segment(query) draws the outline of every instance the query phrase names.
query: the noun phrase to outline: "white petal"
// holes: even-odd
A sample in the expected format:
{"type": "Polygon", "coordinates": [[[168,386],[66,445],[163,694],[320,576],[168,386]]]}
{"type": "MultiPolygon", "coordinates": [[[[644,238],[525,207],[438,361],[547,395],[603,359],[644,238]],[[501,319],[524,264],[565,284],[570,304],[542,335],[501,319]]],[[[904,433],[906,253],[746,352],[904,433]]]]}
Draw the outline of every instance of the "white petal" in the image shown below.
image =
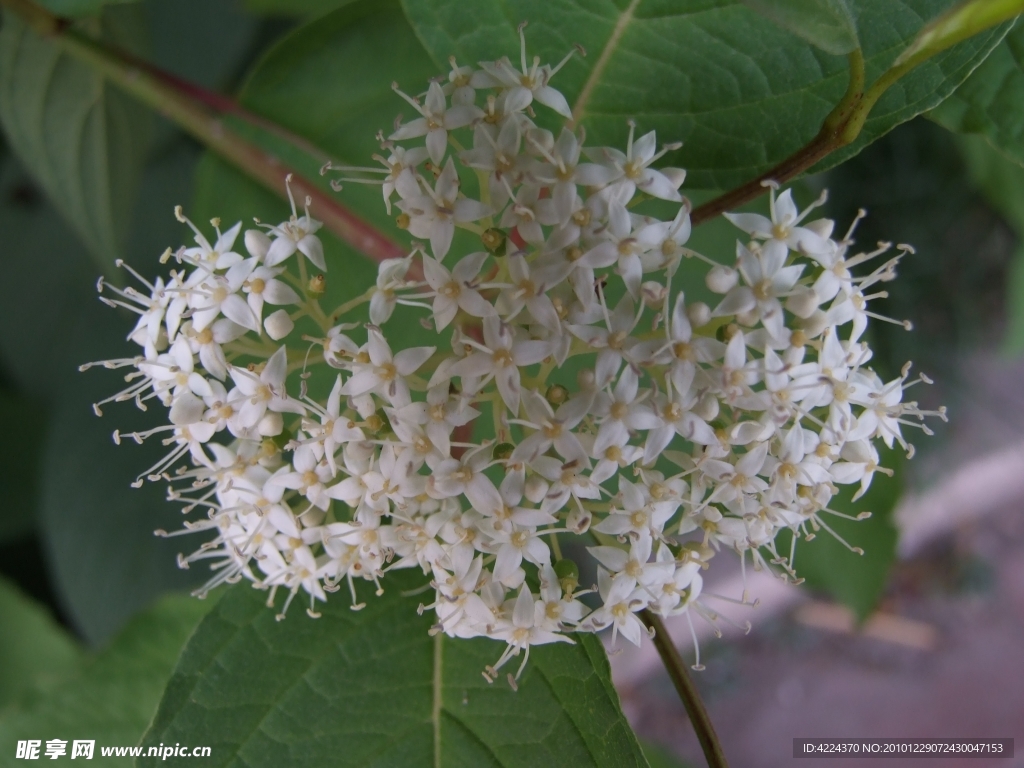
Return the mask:
{"type": "Polygon", "coordinates": [[[246,300],[236,294],[232,294],[227,297],[221,305],[221,311],[225,317],[242,326],[258,333],[260,329],[259,322],[249,306],[246,300]]]}
{"type": "Polygon", "coordinates": [[[447,131],[443,128],[431,128],[427,134],[426,143],[430,158],[434,164],[440,164],[444,158],[447,148],[448,143],[447,138],[447,131]]]}
{"type": "Polygon", "coordinates": [[[596,546],[594,547],[587,547],[588,552],[603,566],[613,572],[618,572],[623,570],[627,565],[629,558],[628,554],[623,550],[616,547],[606,546],[596,546]]]}
{"type": "Polygon", "coordinates": [[[512,620],[515,627],[526,628],[532,627],[534,614],[534,602],[533,597],[528,586],[524,584],[521,589],[514,606],[512,620]]]}
{"type": "Polygon", "coordinates": [[[406,376],[411,374],[424,364],[429,357],[435,352],[436,347],[418,347],[403,350],[394,356],[394,364],[399,374],[406,376]]]}
{"type": "Polygon", "coordinates": [[[297,293],[289,286],[285,283],[279,280],[273,279],[266,283],[265,289],[263,293],[263,298],[269,303],[275,305],[281,305],[298,304],[301,300],[297,293]]]}
{"type": "Polygon", "coordinates": [[[732,214],[734,213],[723,213],[724,217],[730,221],[733,225],[753,236],[767,238],[771,237],[773,229],[773,225],[770,219],[758,214],[746,213],[732,214]]]}
{"type": "Polygon", "coordinates": [[[292,255],[296,249],[296,243],[291,238],[285,237],[277,237],[271,245],[264,259],[264,263],[268,266],[274,266],[282,262],[292,255]]]}
{"type": "Polygon", "coordinates": [[[304,254],[316,266],[323,271],[327,271],[324,255],[322,243],[319,238],[311,234],[306,234],[299,242],[297,246],[298,250],[304,254]]]}
{"type": "Polygon", "coordinates": [[[559,114],[568,119],[572,119],[572,113],[567,101],[562,93],[550,86],[542,86],[533,92],[534,99],[552,109],[559,114]]]}

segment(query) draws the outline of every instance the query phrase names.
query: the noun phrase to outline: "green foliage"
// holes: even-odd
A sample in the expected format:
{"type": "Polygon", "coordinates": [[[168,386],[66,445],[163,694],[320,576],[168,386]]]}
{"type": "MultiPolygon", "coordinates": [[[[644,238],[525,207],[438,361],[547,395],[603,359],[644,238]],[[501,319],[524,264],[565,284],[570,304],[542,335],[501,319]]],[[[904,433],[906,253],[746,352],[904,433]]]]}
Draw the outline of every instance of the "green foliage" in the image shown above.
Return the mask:
{"type": "MultiPolygon", "coordinates": [[[[205,570],[184,572],[177,568],[175,558],[179,551],[190,551],[201,542],[159,539],[152,534],[155,528],[175,529],[181,525],[180,511],[167,502],[163,490],[151,483],[137,490],[129,486],[138,474],[160,459],[169,449],[152,440],[141,448],[131,441],[116,447],[109,436],[113,429],[143,429],[159,424],[159,413],[139,414],[132,403],[110,406],[107,418],[99,419],[91,411],[90,403],[113,392],[121,381],[114,376],[94,371],[80,375],[82,380],[51,413],[55,424],[61,425],[49,434],[43,456],[45,470],[40,525],[47,546],[53,554],[52,572],[77,626],[90,641],[99,644],[117,630],[131,615],[165,591],[184,588],[209,577],[205,570]]],[[[111,312],[111,326],[120,319],[111,312]]]]}
{"type": "Polygon", "coordinates": [[[1008,355],[1017,356],[1024,352],[1024,167],[995,148],[987,137],[966,135],[960,138],[959,147],[971,177],[990,203],[1015,230],[1018,238],[1018,246],[1014,256],[1007,287],[1006,327],[1003,342],[1003,351],[1008,355]]]}
{"type": "Polygon", "coordinates": [[[16,586],[0,577],[0,713],[30,689],[44,690],[77,669],[81,661],[81,652],[76,643],[53,619],[43,607],[21,593],[16,586]]]}
{"type": "Polygon", "coordinates": [[[991,143],[987,138],[975,135],[960,136],[958,145],[970,176],[989,202],[1020,235],[1024,235],[1024,169],[991,143]]]}
{"type": "Polygon", "coordinates": [[[828,53],[836,55],[848,54],[859,47],[856,26],[849,8],[844,0],[742,0],[746,5],[770,19],[780,26],[828,53]]]}
{"type": "MultiPolygon", "coordinates": [[[[480,0],[469,5],[457,0],[405,0],[406,14],[439,67],[446,67],[449,54],[467,63],[507,54],[518,63],[517,23],[529,19],[528,53],[556,63],[578,42],[590,55],[571,59],[554,79],[590,132],[591,144],[624,142],[627,118],[636,118],[642,130],[656,129],[662,141],[684,140],[684,148],[665,159],[688,170],[688,187],[702,189],[729,189],[768,169],[811,140],[848,85],[846,59],[825,54],[765,21],[745,6],[726,0],[713,0],[696,6],[675,0],[629,5],[601,2],[533,0],[480,0]]],[[[935,106],[961,83],[999,41],[1006,30],[1005,24],[947,50],[906,76],[878,102],[856,143],[826,159],[817,171],[846,159],[903,121],[935,106]]],[[[924,22],[949,7],[951,0],[858,0],[850,4],[858,23],[869,83],[883,72],[920,30],[924,22]]]]}
{"type": "Polygon", "coordinates": [[[4,249],[3,262],[9,284],[23,286],[24,290],[9,291],[0,305],[0,355],[15,392],[32,392],[34,396],[48,401],[56,395],[59,381],[77,365],[70,332],[75,326],[74,317],[87,306],[95,303],[95,272],[87,254],[53,208],[48,205],[33,182],[11,157],[7,156],[0,163],[0,227],[16,248],[4,249]],[[44,298],[55,311],[41,312],[36,309],[44,298]],[[40,275],[39,264],[46,264],[46,272],[40,275]]]}
{"type": "Polygon", "coordinates": [[[1020,0],[965,0],[937,18],[928,23],[896,60],[895,64],[909,68],[957,43],[992,27],[1015,20],[1024,10],[1024,2],[1020,0]]]}
{"type": "Polygon", "coordinates": [[[24,536],[32,530],[37,506],[38,478],[39,474],[38,457],[42,440],[39,425],[46,422],[46,412],[39,404],[19,396],[12,392],[0,389],[0,433],[3,437],[0,447],[0,487],[4,488],[3,502],[0,506],[0,542],[24,536]]]}
{"type": "MultiPolygon", "coordinates": [[[[897,531],[893,523],[893,512],[903,490],[902,473],[903,454],[898,450],[887,451],[882,447],[881,464],[896,471],[893,477],[877,472],[867,493],[855,502],[851,499],[860,486],[844,486],[830,504],[830,509],[853,517],[866,510],[873,514],[866,520],[854,521],[838,518],[825,512],[818,516],[850,545],[865,550],[863,555],[855,554],[826,530],[820,530],[812,541],[798,540],[795,565],[797,574],[804,579],[808,588],[824,591],[853,610],[861,620],[867,617],[876,605],[885,587],[890,569],[896,557],[897,531]]],[[[781,536],[778,542],[781,551],[785,540],[781,536]]]]}
{"type": "Polygon", "coordinates": [[[1024,166],[1024,25],[1018,22],[1001,43],[952,96],[931,112],[929,116],[944,127],[960,133],[981,134],[1008,156],[1024,166]]]}
{"type": "Polygon", "coordinates": [[[1003,352],[1012,357],[1019,357],[1024,351],[1024,245],[1019,245],[1014,255],[1007,288],[1007,312],[1006,329],[1003,341],[1003,352]]]}
{"type": "MultiPolygon", "coordinates": [[[[534,648],[516,693],[502,679],[490,686],[481,675],[485,665],[495,663],[505,646],[490,640],[451,640],[442,635],[429,637],[430,615],[417,616],[417,598],[401,594],[424,584],[424,576],[406,571],[389,574],[384,596],[375,597],[372,584],[360,582],[358,590],[367,607],[352,613],[342,598],[317,606],[323,617],[310,620],[296,604],[285,621],[275,621],[275,610],[266,607],[265,595],[244,582],[230,589],[187,644],[143,745],[175,742],[211,745],[214,765],[453,766],[647,766],[647,761],[621,713],[601,642],[592,636],[577,638],[576,645],[556,644],[534,648]]],[[[156,759],[140,759],[139,766],[157,765],[156,759]]],[[[516,658],[501,672],[517,667],[516,658]]]]}
{"type": "Polygon", "coordinates": [[[211,604],[187,597],[174,596],[165,598],[136,617],[114,641],[78,674],[43,692],[26,698],[0,715],[0,766],[15,766],[22,762],[15,759],[16,741],[26,739],[88,739],[97,741],[95,764],[124,765],[124,759],[100,758],[99,746],[135,744],[150,721],[182,646],[211,604]]]}
{"type": "Polygon", "coordinates": [[[251,13],[287,16],[310,16],[321,15],[351,3],[355,0],[243,0],[245,6],[251,13]]]}
{"type": "MultiPolygon", "coordinates": [[[[114,260],[122,255],[147,146],[151,116],[142,106],[104,81],[93,68],[63,52],[55,42],[41,38],[12,13],[5,13],[0,39],[0,119],[12,149],[74,228],[103,271],[111,270],[114,260]]],[[[136,48],[140,36],[137,9],[124,8],[84,24],[108,42],[136,48]]]]}
{"type": "Polygon", "coordinates": [[[684,762],[673,753],[667,749],[655,743],[645,740],[641,742],[643,747],[644,753],[651,767],[652,768],[687,768],[688,764],[684,762]]]}
{"type": "MultiPolygon", "coordinates": [[[[0,227],[19,247],[4,252],[6,279],[25,290],[11,291],[0,304],[0,328],[13,329],[0,334],[0,356],[17,390],[33,393],[49,411],[51,430],[39,416],[18,447],[25,450],[19,461],[40,463],[38,527],[52,563],[51,575],[74,623],[91,642],[104,642],[134,613],[164,591],[185,588],[205,574],[180,572],[173,563],[182,543],[156,539],[153,529],[180,526],[180,515],[155,485],[133,490],[128,484],[167,450],[158,444],[114,446],[110,434],[116,426],[128,430],[156,425],[160,415],[154,410],[142,415],[131,403],[109,405],[105,420],[92,414],[91,404],[125,387],[120,374],[99,369],[78,373],[80,363],[128,354],[124,339],[133,317],[104,306],[96,299],[94,266],[54,210],[48,206],[14,162],[7,160],[0,173],[0,227]],[[43,302],[50,311],[38,311],[43,302]]],[[[181,242],[184,228],[168,214],[186,189],[192,165],[187,154],[171,152],[149,171],[140,195],[140,231],[132,240],[134,253],[149,255],[131,260],[144,272],[151,272],[164,245],[181,242]]],[[[35,477],[20,476],[4,497],[14,500],[33,486],[35,477]]]]}
{"type": "Polygon", "coordinates": [[[63,17],[71,18],[97,16],[101,13],[106,6],[138,2],[136,0],[39,0],[39,4],[45,7],[53,13],[63,17]]]}
{"type": "Polygon", "coordinates": [[[219,91],[228,89],[240,74],[240,70],[259,40],[261,21],[244,12],[237,0],[147,0],[143,6],[151,40],[151,52],[148,58],[159,68],[173,73],[191,83],[219,91]]]}

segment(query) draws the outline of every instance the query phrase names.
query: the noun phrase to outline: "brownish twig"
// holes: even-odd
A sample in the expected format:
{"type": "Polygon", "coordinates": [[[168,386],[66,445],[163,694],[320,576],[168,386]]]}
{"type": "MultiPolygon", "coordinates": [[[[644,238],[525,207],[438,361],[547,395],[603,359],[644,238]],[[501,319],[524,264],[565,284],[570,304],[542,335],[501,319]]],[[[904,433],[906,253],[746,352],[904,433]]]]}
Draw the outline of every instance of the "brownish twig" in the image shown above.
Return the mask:
{"type": "Polygon", "coordinates": [[[653,641],[665,667],[671,678],[699,740],[709,768],[729,768],[725,756],[712,723],[701,698],[687,671],[686,665],[660,617],[649,610],[645,609],[639,612],[639,616],[646,626],[654,632],[653,641]]]}
{"type": "Polygon", "coordinates": [[[316,216],[328,230],[358,251],[377,262],[405,255],[406,250],[275,155],[240,135],[225,124],[221,113],[230,113],[284,139],[319,161],[325,156],[308,141],[265,119],[253,114],[225,97],[208,92],[122,52],[109,48],[75,29],[70,22],[51,13],[31,0],[0,0],[0,4],[19,16],[38,34],[51,40],[69,54],[91,65],[105,78],[170,120],[217,154],[283,199],[287,199],[284,180],[291,174],[293,191],[310,200],[316,216]]]}

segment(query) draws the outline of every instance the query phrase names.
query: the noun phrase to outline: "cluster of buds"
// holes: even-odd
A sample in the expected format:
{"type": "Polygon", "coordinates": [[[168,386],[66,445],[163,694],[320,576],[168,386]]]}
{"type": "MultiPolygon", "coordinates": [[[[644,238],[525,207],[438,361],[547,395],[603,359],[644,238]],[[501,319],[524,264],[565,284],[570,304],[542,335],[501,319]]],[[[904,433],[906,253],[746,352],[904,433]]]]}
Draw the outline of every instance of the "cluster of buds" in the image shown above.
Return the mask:
{"type": "Polygon", "coordinates": [[[263,589],[288,592],[280,616],[301,592],[315,618],[317,603],[347,584],[357,610],[355,579],[372,580],[381,591],[391,568],[417,568],[433,591],[434,631],[458,637],[487,636],[507,643],[487,677],[534,644],[571,641],[570,632],[606,630],[639,644],[643,628],[638,611],[714,619],[700,575],[720,550],[794,579],[794,547],[775,548],[781,530],[793,544],[829,527],[830,503],[842,484],[857,484],[862,495],[880,468],[876,441],[911,451],[901,432],[929,414],[904,398],[910,371],[886,383],[868,366],[872,353],[863,337],[876,284],[890,280],[906,247],[859,275],[852,273],[890,248],[850,256],[851,234],[833,239],[833,223],[798,211],[789,192],[771,191],[771,215],[728,214],[742,235],[735,252],[717,260],[688,248],[690,204],[677,192],[686,175],[681,169],[651,167],[674,144],[658,149],[653,131],[636,139],[630,123],[627,150],[585,146],[582,128],[543,128],[534,106],[571,120],[570,108],[550,81],[559,68],[527,62],[524,43],[521,70],[506,60],[457,67],[416,98],[398,92],[419,114],[383,140],[382,168],[338,169],[383,183],[384,203],[416,241],[406,257],[382,262],[376,285],[338,308],[321,308],[326,262],[309,212],[244,234],[247,257],[233,251],[240,224],[209,242],[194,226],[197,246],[173,254],[182,268],[140,290],[100,285],[140,316],[130,337],[143,351],[136,357],[103,364],[130,367],[129,387],[110,400],[158,401],[169,409],[169,424],[131,437],[163,436],[172,451],[140,477],[170,483],[170,498],[201,514],[177,533],[208,532],[214,536],[179,564],[211,560],[215,575],[200,592],[244,577],[263,589]],[[688,300],[674,278],[683,259],[704,261],[715,306],[688,300]],[[402,324],[391,318],[400,304],[438,334],[436,345],[401,348],[402,324]],[[640,211],[653,198],[676,205],[674,217],[663,221],[640,211]],[[455,229],[472,233],[480,244],[474,252],[452,254],[455,229]],[[313,376],[326,380],[324,401],[311,398],[313,376]],[[596,582],[581,589],[579,574],[596,571],[596,582]]]}

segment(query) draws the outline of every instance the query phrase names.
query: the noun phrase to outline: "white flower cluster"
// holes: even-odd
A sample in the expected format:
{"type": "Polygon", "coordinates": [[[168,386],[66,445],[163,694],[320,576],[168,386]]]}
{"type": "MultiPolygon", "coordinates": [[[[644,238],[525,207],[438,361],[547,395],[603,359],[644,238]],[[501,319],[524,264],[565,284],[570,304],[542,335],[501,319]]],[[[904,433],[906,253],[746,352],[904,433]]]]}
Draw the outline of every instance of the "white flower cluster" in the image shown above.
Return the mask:
{"type": "Polygon", "coordinates": [[[851,271],[889,249],[849,256],[850,236],[833,240],[831,220],[803,221],[788,191],[771,195],[771,217],[741,213],[728,218],[747,235],[723,264],[687,249],[690,205],[679,194],[683,170],[650,167],[660,156],[653,131],[635,140],[631,124],[627,150],[583,146],[583,130],[564,128],[556,135],[535,123],[534,102],[569,120],[568,103],[549,83],[558,69],[526,61],[519,71],[507,60],[453,68],[446,82],[433,82],[419,99],[400,94],[420,115],[383,140],[384,203],[397,206],[399,224],[422,241],[407,257],[381,263],[376,286],[337,309],[320,308],[325,278],[306,269],[327,269],[309,212],[276,226],[244,233],[248,258],[232,251],[240,226],[175,254],[183,269],[140,290],[107,287],[140,318],[130,338],[143,349],[139,357],[104,364],[130,367],[129,387],[110,400],[158,401],[169,409],[169,425],[130,437],[164,436],[171,453],[142,476],[171,482],[170,497],[206,514],[183,530],[215,534],[181,565],[210,559],[217,574],[202,590],[243,577],[270,591],[306,592],[311,608],[347,581],[356,610],[355,578],[380,582],[390,568],[420,568],[434,592],[435,629],[458,637],[489,636],[508,645],[488,677],[522,649],[608,628],[638,644],[643,633],[638,611],[715,617],[702,603],[702,571],[722,548],[791,576],[794,552],[775,550],[776,534],[789,529],[793,543],[824,528],[838,484],[859,484],[863,494],[880,468],[874,440],[903,445],[902,425],[921,426],[925,412],[903,398],[909,372],[886,383],[867,366],[872,351],[862,339],[875,284],[891,279],[902,252],[861,277],[851,271]],[[702,259],[718,306],[687,301],[672,279],[682,258],[702,259]],[[414,308],[439,335],[436,346],[400,348],[401,325],[385,330],[398,304],[414,308]],[[650,197],[678,204],[678,214],[666,222],[633,210],[650,197]],[[576,558],[596,560],[596,587],[580,591],[576,558]],[[478,252],[450,254],[456,228],[478,236],[478,252]],[[334,384],[324,403],[309,396],[310,378],[320,371],[334,384]],[[369,312],[368,325],[351,319],[356,310],[369,312]]]}

